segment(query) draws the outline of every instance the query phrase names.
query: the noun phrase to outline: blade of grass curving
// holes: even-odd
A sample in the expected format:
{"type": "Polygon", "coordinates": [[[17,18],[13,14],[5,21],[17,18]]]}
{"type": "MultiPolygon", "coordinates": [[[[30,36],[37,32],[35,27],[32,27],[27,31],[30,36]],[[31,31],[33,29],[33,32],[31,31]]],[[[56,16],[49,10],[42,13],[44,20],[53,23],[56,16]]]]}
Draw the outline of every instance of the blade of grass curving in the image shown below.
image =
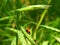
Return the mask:
{"type": "Polygon", "coordinates": [[[11,45],[16,45],[16,38],[15,36],[11,43],[11,45]]]}
{"type": "Polygon", "coordinates": [[[50,29],[57,32],[60,32],[60,30],[59,29],[48,26],[44,25],[39,25],[42,27],[46,27],[44,28],[50,29]]]}
{"type": "Polygon", "coordinates": [[[27,45],[31,45],[31,42],[26,38],[27,45]]]}
{"type": "MultiPolygon", "coordinates": [[[[20,27],[19,23],[19,20],[20,12],[16,11],[15,10],[16,18],[16,27],[18,31],[20,29],[19,25],[20,27]]],[[[16,9],[17,9],[21,7],[20,3],[22,3],[20,1],[22,0],[17,0],[15,1],[16,5],[16,9]]],[[[18,45],[18,33],[17,31],[16,38],[16,45],[18,45]]]]}
{"type": "MultiPolygon", "coordinates": [[[[44,10],[44,11],[41,15],[41,17],[35,29],[34,36],[35,41],[36,39],[36,33],[43,20],[45,16],[45,15],[47,12],[49,7],[46,7],[48,8],[44,10]]],[[[48,4],[52,3],[51,2],[51,0],[49,0],[48,4]]]]}
{"type": "Polygon", "coordinates": [[[23,31],[18,31],[18,45],[27,45],[24,35],[22,32],[23,31]]]}
{"type": "Polygon", "coordinates": [[[43,41],[42,45],[48,45],[48,42],[50,41],[43,41]]]}
{"type": "Polygon", "coordinates": [[[29,6],[22,8],[15,10],[10,11],[10,12],[21,11],[26,11],[31,10],[42,9],[48,9],[46,8],[50,7],[50,5],[33,5],[29,6]]]}
{"type": "Polygon", "coordinates": [[[53,37],[60,43],[60,37],[54,36],[53,37]]]}
{"type": "MultiPolygon", "coordinates": [[[[29,40],[32,44],[36,44],[35,43],[29,34],[22,28],[22,31],[24,34],[29,40]]],[[[16,33],[20,32],[19,31],[15,29],[11,28],[5,28],[16,33]]],[[[21,35],[21,34],[20,33],[20,35],[21,35]]],[[[21,38],[21,37],[20,36],[20,38],[21,38]]]]}
{"type": "Polygon", "coordinates": [[[11,18],[12,17],[14,16],[8,16],[10,17],[6,17],[0,18],[0,21],[6,20],[11,18]]]}
{"type": "Polygon", "coordinates": [[[21,29],[24,34],[31,43],[35,45],[35,43],[33,39],[31,37],[25,30],[22,26],[21,29]]]}
{"type": "Polygon", "coordinates": [[[18,30],[11,28],[4,28],[6,29],[16,33],[18,32],[18,30]]]}

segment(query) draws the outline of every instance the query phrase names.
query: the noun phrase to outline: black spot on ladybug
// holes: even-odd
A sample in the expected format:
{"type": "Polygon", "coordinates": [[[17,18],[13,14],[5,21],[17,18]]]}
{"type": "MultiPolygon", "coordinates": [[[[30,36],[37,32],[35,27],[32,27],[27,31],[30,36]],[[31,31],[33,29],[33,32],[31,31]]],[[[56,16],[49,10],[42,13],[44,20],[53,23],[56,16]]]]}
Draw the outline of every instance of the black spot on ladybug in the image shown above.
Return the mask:
{"type": "Polygon", "coordinates": [[[30,28],[26,28],[26,32],[29,33],[30,33],[30,28]]]}

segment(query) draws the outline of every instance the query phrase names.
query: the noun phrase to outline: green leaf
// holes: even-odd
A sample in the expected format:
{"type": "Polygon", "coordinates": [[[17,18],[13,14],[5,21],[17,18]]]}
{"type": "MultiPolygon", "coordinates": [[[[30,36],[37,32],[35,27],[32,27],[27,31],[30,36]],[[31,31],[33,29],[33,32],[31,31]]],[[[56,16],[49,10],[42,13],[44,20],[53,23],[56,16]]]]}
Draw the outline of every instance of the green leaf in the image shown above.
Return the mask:
{"type": "Polygon", "coordinates": [[[11,28],[6,28],[6,29],[16,33],[17,33],[19,32],[15,29],[11,28]]]}
{"type": "Polygon", "coordinates": [[[59,29],[48,26],[44,25],[41,25],[41,27],[42,27],[53,30],[53,31],[60,32],[60,30],[59,29]]]}
{"type": "Polygon", "coordinates": [[[8,16],[10,17],[6,17],[0,18],[0,21],[6,20],[11,18],[12,17],[14,16],[8,16]]]}
{"type": "Polygon", "coordinates": [[[45,41],[41,44],[44,45],[48,45],[48,41],[45,41]]]}
{"type": "Polygon", "coordinates": [[[10,11],[12,12],[17,11],[24,11],[31,10],[42,9],[47,9],[51,6],[49,5],[32,5],[30,6],[29,6],[22,8],[14,10],[10,11]]]}
{"type": "Polygon", "coordinates": [[[22,45],[27,45],[24,35],[21,31],[18,31],[18,41],[19,43],[17,44],[22,45]]]}
{"type": "Polygon", "coordinates": [[[31,45],[31,42],[26,38],[27,45],[31,45]]]}
{"type": "Polygon", "coordinates": [[[35,45],[35,43],[31,36],[27,33],[23,27],[21,27],[21,29],[24,34],[31,43],[35,45]]]}
{"type": "Polygon", "coordinates": [[[16,38],[15,36],[11,43],[11,45],[16,45],[16,38]]]}
{"type": "Polygon", "coordinates": [[[54,36],[53,36],[59,43],[60,41],[60,37],[54,36]]]}

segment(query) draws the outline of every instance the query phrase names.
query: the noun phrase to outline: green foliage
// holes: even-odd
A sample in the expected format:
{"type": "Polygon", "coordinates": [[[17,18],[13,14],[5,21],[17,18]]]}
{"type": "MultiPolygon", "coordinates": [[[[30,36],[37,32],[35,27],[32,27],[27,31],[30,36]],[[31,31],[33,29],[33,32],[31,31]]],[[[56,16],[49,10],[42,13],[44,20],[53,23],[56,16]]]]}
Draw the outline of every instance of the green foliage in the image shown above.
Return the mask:
{"type": "Polygon", "coordinates": [[[0,45],[60,45],[60,8],[59,3],[60,5],[60,0],[42,0],[44,1],[40,0],[1,0],[0,3],[0,45]],[[26,29],[27,28],[29,29],[26,29]],[[26,31],[27,30],[29,31],[26,31]]]}

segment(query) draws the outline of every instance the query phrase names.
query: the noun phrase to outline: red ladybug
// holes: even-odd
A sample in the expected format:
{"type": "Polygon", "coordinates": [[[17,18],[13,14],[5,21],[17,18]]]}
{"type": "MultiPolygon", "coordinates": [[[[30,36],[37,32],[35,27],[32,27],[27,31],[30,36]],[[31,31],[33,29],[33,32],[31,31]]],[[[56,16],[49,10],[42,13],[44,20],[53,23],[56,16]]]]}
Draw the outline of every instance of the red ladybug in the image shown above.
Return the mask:
{"type": "Polygon", "coordinates": [[[26,32],[29,33],[30,33],[30,28],[26,28],[26,32]]]}

